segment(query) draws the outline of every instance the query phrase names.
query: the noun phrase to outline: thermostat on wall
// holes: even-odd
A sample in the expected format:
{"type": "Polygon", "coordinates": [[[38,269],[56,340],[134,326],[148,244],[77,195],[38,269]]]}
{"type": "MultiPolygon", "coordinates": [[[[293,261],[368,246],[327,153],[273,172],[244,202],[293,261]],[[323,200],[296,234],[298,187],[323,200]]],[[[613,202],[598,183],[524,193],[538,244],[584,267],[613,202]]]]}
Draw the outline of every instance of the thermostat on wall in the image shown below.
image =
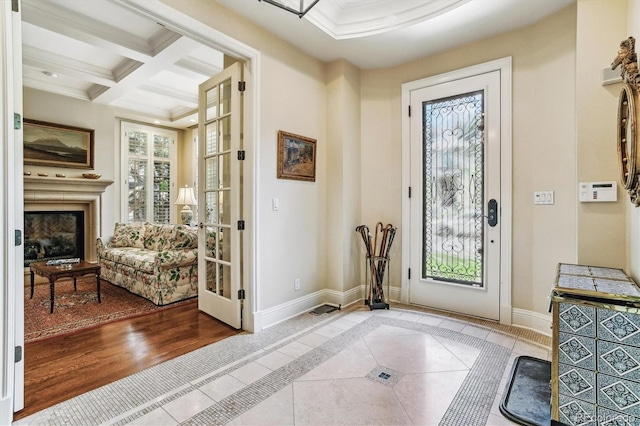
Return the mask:
{"type": "Polygon", "coordinates": [[[607,182],[579,182],[579,202],[617,202],[617,187],[615,181],[609,181],[607,182]]]}

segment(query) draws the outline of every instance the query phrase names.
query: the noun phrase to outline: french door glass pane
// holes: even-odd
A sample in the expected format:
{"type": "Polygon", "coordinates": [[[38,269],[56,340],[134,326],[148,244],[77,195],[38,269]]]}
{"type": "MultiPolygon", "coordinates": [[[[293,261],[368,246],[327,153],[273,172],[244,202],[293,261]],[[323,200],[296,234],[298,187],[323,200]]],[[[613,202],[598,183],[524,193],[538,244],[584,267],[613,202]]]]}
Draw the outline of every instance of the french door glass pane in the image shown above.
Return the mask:
{"type": "Polygon", "coordinates": [[[218,264],[219,278],[218,276],[219,282],[219,286],[220,288],[219,295],[227,299],[231,299],[231,270],[229,265],[223,264],[218,264]]]}
{"type": "Polygon", "coordinates": [[[219,107],[219,117],[229,113],[231,110],[231,80],[229,79],[220,84],[219,89],[220,96],[219,107]]]}
{"type": "Polygon", "coordinates": [[[218,223],[223,224],[230,225],[231,203],[231,195],[230,190],[221,190],[218,194],[218,200],[219,210],[218,223]]]}
{"type": "Polygon", "coordinates": [[[205,160],[205,190],[209,190],[217,188],[218,177],[217,174],[217,157],[212,157],[205,160]]]}
{"type": "Polygon", "coordinates": [[[422,277],[481,287],[483,283],[484,163],[483,127],[484,113],[484,91],[478,91],[457,96],[430,101],[423,103],[423,224],[422,277]]]}
{"type": "Polygon", "coordinates": [[[230,153],[226,153],[219,155],[219,165],[218,170],[219,174],[218,183],[220,189],[225,188],[229,188],[231,184],[230,161],[230,153]]]}
{"type": "Polygon", "coordinates": [[[218,247],[217,249],[219,254],[217,259],[227,262],[231,262],[230,235],[229,228],[220,227],[219,230],[218,247]]]}
{"type": "Polygon", "coordinates": [[[205,193],[206,199],[206,223],[211,223],[213,224],[218,222],[217,194],[217,192],[214,191],[205,193]]]}
{"type": "Polygon", "coordinates": [[[231,118],[228,116],[223,118],[219,122],[219,133],[222,138],[221,151],[226,151],[230,150],[231,136],[231,118]]]}
{"type": "Polygon", "coordinates": [[[211,155],[217,152],[217,140],[218,142],[217,122],[206,125],[206,136],[205,155],[211,155]]]}
{"type": "Polygon", "coordinates": [[[210,261],[206,261],[206,286],[207,290],[214,293],[218,294],[218,289],[217,278],[216,267],[217,263],[210,261]]]}
{"type": "Polygon", "coordinates": [[[219,109],[218,106],[218,88],[214,87],[206,93],[207,100],[206,101],[206,121],[217,118],[219,109]]]}

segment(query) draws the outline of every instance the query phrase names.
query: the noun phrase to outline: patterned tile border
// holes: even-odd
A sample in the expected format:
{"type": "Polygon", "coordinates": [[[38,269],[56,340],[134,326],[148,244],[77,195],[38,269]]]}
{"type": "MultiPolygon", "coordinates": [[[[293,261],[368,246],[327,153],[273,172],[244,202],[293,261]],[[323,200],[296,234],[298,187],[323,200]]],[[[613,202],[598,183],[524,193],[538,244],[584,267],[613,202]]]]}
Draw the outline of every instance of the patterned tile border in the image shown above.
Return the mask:
{"type": "Polygon", "coordinates": [[[485,327],[494,331],[500,332],[527,342],[536,344],[547,348],[551,348],[552,340],[551,336],[547,336],[533,330],[512,326],[500,324],[496,322],[479,318],[466,316],[459,314],[437,310],[430,308],[411,305],[406,305],[398,303],[392,303],[390,308],[404,309],[413,311],[417,311],[442,317],[459,320],[468,323],[485,327]]]}
{"type": "MultiPolygon", "coordinates": [[[[150,368],[22,419],[14,424],[80,425],[93,424],[124,425],[257,359],[351,313],[356,313],[362,308],[352,307],[320,316],[304,314],[256,334],[243,333],[150,368]]],[[[453,340],[480,349],[480,354],[442,420],[441,425],[485,425],[512,350],[497,344],[445,328],[392,318],[392,311],[380,311],[378,315],[373,315],[284,366],[199,413],[184,423],[198,425],[224,424],[261,402],[344,349],[352,343],[382,325],[388,325],[410,329],[453,340]]],[[[516,327],[507,327],[494,323],[436,311],[399,305],[391,310],[417,311],[483,327],[522,339],[531,334],[530,343],[544,343],[546,337],[535,333],[509,333],[516,327]]]]}

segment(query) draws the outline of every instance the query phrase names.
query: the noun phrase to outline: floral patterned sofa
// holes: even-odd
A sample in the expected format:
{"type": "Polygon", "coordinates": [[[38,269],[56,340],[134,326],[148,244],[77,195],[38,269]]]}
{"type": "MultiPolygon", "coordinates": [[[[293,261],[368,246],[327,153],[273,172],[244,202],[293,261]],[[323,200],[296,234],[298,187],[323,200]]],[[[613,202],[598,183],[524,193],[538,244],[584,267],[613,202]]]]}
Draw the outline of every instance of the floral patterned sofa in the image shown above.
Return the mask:
{"type": "Polygon", "coordinates": [[[102,268],[101,278],[150,300],[157,305],[164,305],[197,296],[198,287],[197,242],[197,229],[183,225],[154,224],[146,223],[116,223],[113,237],[97,238],[97,257],[102,268]]]}

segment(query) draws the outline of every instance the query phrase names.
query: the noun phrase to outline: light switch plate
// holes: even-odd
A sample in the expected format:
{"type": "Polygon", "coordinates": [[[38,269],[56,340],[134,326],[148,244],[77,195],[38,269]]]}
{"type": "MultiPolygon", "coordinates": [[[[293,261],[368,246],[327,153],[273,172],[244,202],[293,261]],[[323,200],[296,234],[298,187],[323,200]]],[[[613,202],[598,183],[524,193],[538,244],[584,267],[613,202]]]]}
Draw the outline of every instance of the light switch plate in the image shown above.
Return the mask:
{"type": "Polygon", "coordinates": [[[536,191],[538,192],[534,192],[534,204],[537,205],[553,205],[554,203],[554,191],[536,191]]]}

